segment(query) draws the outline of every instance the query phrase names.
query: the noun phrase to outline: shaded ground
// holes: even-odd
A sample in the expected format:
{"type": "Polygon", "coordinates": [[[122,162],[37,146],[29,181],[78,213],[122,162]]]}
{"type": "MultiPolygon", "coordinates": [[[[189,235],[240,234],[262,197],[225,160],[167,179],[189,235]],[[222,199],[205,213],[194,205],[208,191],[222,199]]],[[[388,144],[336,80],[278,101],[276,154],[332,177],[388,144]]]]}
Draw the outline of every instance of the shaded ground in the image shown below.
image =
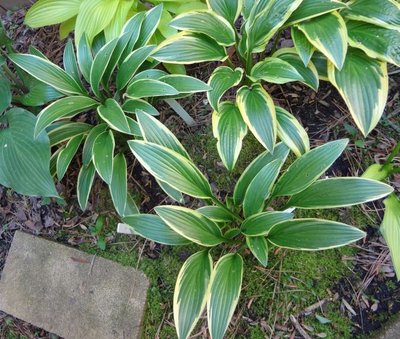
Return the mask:
{"type": "MultiPolygon", "coordinates": [[[[381,326],[382,322],[400,309],[400,284],[396,282],[387,249],[379,235],[377,226],[382,216],[382,204],[377,203],[355,208],[333,211],[314,212],[315,215],[358,225],[368,231],[368,237],[364,243],[345,249],[314,253],[279,251],[271,253],[270,267],[266,269],[258,266],[250,256],[245,258],[246,268],[242,294],[237,311],[229,330],[229,338],[260,338],[278,336],[301,337],[299,328],[312,337],[349,338],[355,336],[362,337],[381,326]]],[[[77,168],[75,163],[58,188],[68,202],[64,205],[40,199],[23,197],[0,186],[0,273],[14,232],[17,229],[57,240],[143,270],[151,280],[145,326],[144,338],[175,338],[172,314],[172,296],[176,275],[184,261],[197,247],[172,248],[155,244],[140,238],[117,235],[115,231],[116,218],[107,192],[98,179],[91,194],[89,212],[82,213],[76,206],[75,187],[77,168]],[[105,244],[106,251],[100,250],[105,244]],[[98,231],[93,228],[97,223],[98,231]]],[[[291,110],[307,128],[314,146],[341,137],[351,138],[350,147],[333,168],[331,175],[359,175],[371,162],[382,160],[399,138],[400,104],[398,89],[400,75],[392,69],[391,88],[387,111],[378,128],[365,141],[354,127],[345,106],[335,90],[324,82],[318,94],[298,83],[268,88],[278,104],[291,110]]],[[[251,136],[247,137],[237,168],[232,174],[227,174],[218,157],[209,124],[210,116],[204,95],[197,95],[182,102],[198,123],[198,127],[190,129],[166,107],[160,106],[161,118],[180,138],[198,166],[209,178],[213,187],[222,197],[231,192],[236,179],[261,148],[251,136]]],[[[16,48],[24,53],[31,42],[55,62],[61,63],[63,43],[59,41],[54,27],[31,31],[22,24],[24,11],[20,11],[6,19],[6,28],[16,39],[16,48]]],[[[142,211],[151,211],[157,204],[168,203],[168,199],[159,189],[152,178],[131,159],[129,184],[132,190],[137,191],[142,211]]],[[[0,313],[0,338],[55,338],[51,334],[8,316],[0,313]]],[[[212,65],[202,65],[189,70],[206,81],[212,65]]],[[[202,319],[196,331],[198,337],[207,337],[206,322],[202,319]]],[[[400,176],[396,176],[392,184],[400,190],[400,176]]],[[[199,202],[188,198],[185,203],[195,207],[199,202]]],[[[309,216],[310,212],[300,211],[298,215],[309,216]]]]}

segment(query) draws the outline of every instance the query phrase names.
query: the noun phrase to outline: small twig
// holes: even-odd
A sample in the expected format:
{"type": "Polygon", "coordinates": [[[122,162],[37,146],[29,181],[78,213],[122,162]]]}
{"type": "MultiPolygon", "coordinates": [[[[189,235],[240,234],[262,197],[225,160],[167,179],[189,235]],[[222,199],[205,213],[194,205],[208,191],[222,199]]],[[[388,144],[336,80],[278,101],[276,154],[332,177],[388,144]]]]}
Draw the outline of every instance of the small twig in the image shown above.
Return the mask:
{"type": "Polygon", "coordinates": [[[302,327],[297,320],[293,315],[290,315],[290,319],[292,323],[296,329],[303,337],[303,338],[307,339],[311,339],[311,338],[302,327]]]}
{"type": "Polygon", "coordinates": [[[89,274],[88,275],[90,276],[92,272],[95,260],[97,254],[94,254],[93,258],[92,259],[89,271],[89,274]]]}

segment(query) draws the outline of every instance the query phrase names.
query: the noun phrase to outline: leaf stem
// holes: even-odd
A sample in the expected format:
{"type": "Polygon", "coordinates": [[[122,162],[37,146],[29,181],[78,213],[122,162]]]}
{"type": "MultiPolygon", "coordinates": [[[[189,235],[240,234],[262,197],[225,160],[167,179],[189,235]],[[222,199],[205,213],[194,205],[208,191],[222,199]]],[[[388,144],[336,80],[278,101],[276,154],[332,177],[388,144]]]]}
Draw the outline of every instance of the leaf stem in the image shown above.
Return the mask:
{"type": "Polygon", "coordinates": [[[240,216],[233,212],[229,209],[215,197],[211,197],[210,199],[218,206],[222,208],[238,221],[243,222],[243,220],[240,216]]]}

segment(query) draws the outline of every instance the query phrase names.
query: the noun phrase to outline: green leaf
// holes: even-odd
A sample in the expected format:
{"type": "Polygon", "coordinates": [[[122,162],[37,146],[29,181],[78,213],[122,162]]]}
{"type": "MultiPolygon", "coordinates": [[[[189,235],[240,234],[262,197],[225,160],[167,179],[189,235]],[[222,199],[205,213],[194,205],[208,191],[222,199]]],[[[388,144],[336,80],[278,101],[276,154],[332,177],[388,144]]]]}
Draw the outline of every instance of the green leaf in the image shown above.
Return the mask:
{"type": "Polygon", "coordinates": [[[39,0],[33,4],[26,14],[25,19],[25,24],[33,28],[53,25],[61,23],[73,17],[78,14],[79,10],[82,0],[39,0]]]}
{"type": "Polygon", "coordinates": [[[91,130],[93,126],[89,124],[77,122],[70,122],[66,123],[60,123],[59,125],[56,123],[51,126],[51,130],[48,131],[48,135],[50,142],[50,146],[52,147],[63,142],[68,140],[73,137],[83,134],[87,134],[91,130]]]}
{"type": "Polygon", "coordinates": [[[122,106],[123,111],[127,112],[128,113],[136,113],[136,111],[144,111],[144,112],[153,116],[157,116],[160,115],[160,114],[157,109],[146,101],[141,99],[130,99],[126,101],[125,102],[122,106]]]}
{"type": "Polygon", "coordinates": [[[246,191],[243,203],[243,211],[246,218],[250,216],[258,213],[262,211],[264,207],[264,201],[270,196],[272,188],[279,174],[282,163],[279,159],[277,159],[263,167],[254,178],[249,185],[246,191]]]}
{"type": "Polygon", "coordinates": [[[207,97],[209,102],[211,106],[214,110],[218,110],[219,102],[226,91],[234,86],[237,86],[240,82],[243,76],[244,70],[240,68],[233,69],[227,66],[220,66],[215,69],[212,74],[208,82],[208,83],[211,88],[211,90],[207,92],[207,97]]]}
{"type": "Polygon", "coordinates": [[[298,27],[304,33],[311,44],[325,55],[338,69],[342,69],[346,57],[348,40],[346,24],[342,17],[336,12],[334,12],[300,23],[298,27]]]}
{"type": "Polygon", "coordinates": [[[66,21],[62,22],[59,27],[59,34],[60,40],[62,40],[68,37],[68,36],[74,29],[76,24],[76,20],[77,16],[74,16],[66,21]]]}
{"type": "Polygon", "coordinates": [[[32,76],[37,79],[53,87],[60,92],[67,94],[80,94],[84,93],[74,79],[58,66],[45,59],[33,55],[25,54],[10,54],[8,57],[12,62],[32,76]]]}
{"type": "Polygon", "coordinates": [[[34,135],[34,128],[36,121],[36,117],[31,113],[25,110],[18,108],[13,108],[0,117],[0,125],[6,125],[0,129],[0,184],[4,186],[12,188],[19,193],[25,195],[52,197],[59,197],[49,170],[50,160],[50,148],[48,136],[43,132],[35,140],[34,135]]]}
{"type": "Polygon", "coordinates": [[[297,52],[299,56],[303,62],[305,66],[309,66],[308,65],[315,50],[314,46],[309,42],[307,38],[302,31],[300,31],[297,27],[293,26],[292,28],[291,26],[291,36],[297,52]]]}
{"type": "Polygon", "coordinates": [[[371,179],[346,177],[344,178],[334,178],[317,181],[306,189],[299,193],[291,197],[286,206],[310,209],[333,208],[351,206],[380,199],[390,194],[393,190],[389,185],[371,179]]]}
{"type": "Polygon", "coordinates": [[[246,237],[246,243],[248,247],[256,259],[265,267],[267,267],[268,263],[268,244],[265,238],[261,236],[259,237],[246,237]]]}
{"type": "Polygon", "coordinates": [[[91,130],[86,138],[83,148],[82,155],[82,162],[84,166],[87,166],[92,161],[93,149],[93,145],[96,139],[101,133],[105,132],[107,128],[107,124],[103,123],[97,125],[91,129],[91,130]]]}
{"type": "Polygon", "coordinates": [[[266,58],[253,66],[250,77],[252,81],[258,81],[263,80],[267,82],[278,84],[283,84],[288,82],[297,81],[302,81],[304,80],[300,73],[289,63],[285,61],[278,58],[266,58]]]}
{"type": "Polygon", "coordinates": [[[212,120],[214,135],[218,139],[217,146],[218,152],[225,166],[229,171],[233,170],[242,148],[242,143],[243,139],[247,133],[247,127],[243,119],[239,110],[235,104],[231,102],[223,102],[219,107],[219,111],[214,111],[212,115],[212,120]]]}
{"type": "Polygon", "coordinates": [[[176,232],[186,238],[200,245],[208,247],[215,246],[223,242],[221,231],[217,224],[199,213],[190,209],[177,206],[159,206],[155,208],[156,212],[167,225],[176,232]]]}
{"type": "Polygon", "coordinates": [[[181,64],[192,64],[210,61],[224,61],[227,57],[225,48],[213,40],[204,35],[182,32],[166,40],[159,45],[152,57],[161,62],[181,64]]]}
{"type": "Polygon", "coordinates": [[[195,33],[200,33],[208,36],[223,46],[230,46],[236,43],[236,38],[235,32],[230,23],[224,17],[209,11],[200,11],[198,12],[189,12],[178,16],[171,21],[170,25],[175,28],[183,31],[187,31],[195,33]]]}
{"type": "Polygon", "coordinates": [[[180,94],[174,87],[163,82],[158,80],[148,79],[141,79],[133,82],[129,85],[127,89],[126,94],[129,98],[140,99],[138,98],[149,97],[170,96],[180,94]]]}
{"type": "Polygon", "coordinates": [[[21,95],[14,95],[13,100],[20,103],[25,106],[42,106],[61,97],[65,96],[49,85],[34,78],[26,75],[31,78],[27,82],[25,79],[24,83],[28,90],[28,92],[21,95]]]}
{"type": "Polygon", "coordinates": [[[111,184],[113,173],[114,153],[115,143],[113,133],[112,131],[105,131],[98,136],[95,140],[93,147],[93,163],[97,171],[100,176],[107,184],[111,184]]]}
{"type": "Polygon", "coordinates": [[[152,143],[134,140],[136,141],[128,141],[128,144],[136,157],[143,166],[154,176],[159,180],[167,183],[174,188],[182,192],[197,198],[208,198],[212,197],[211,187],[204,176],[193,163],[178,153],[162,146],[152,143]]]}
{"type": "Polygon", "coordinates": [[[124,214],[123,216],[125,217],[133,215],[139,214],[140,212],[134,200],[130,194],[128,192],[127,196],[125,209],[124,214]]]}
{"type": "Polygon", "coordinates": [[[125,214],[127,195],[127,164],[124,156],[121,152],[114,157],[111,183],[109,187],[112,199],[114,206],[117,212],[120,216],[124,216],[125,214]]]}
{"type": "Polygon", "coordinates": [[[104,29],[104,33],[106,41],[110,41],[115,38],[119,36],[122,30],[124,25],[128,18],[130,10],[131,10],[133,5],[131,1],[119,1],[119,3],[115,13],[112,19],[108,25],[104,29]]]}
{"type": "Polygon", "coordinates": [[[173,304],[174,316],[178,338],[188,338],[198,321],[205,307],[207,299],[209,294],[208,290],[211,274],[213,267],[212,258],[207,251],[201,251],[194,254],[186,260],[179,273],[176,281],[173,304]]]}
{"type": "Polygon", "coordinates": [[[238,254],[228,254],[220,258],[212,272],[210,286],[210,295],[207,304],[207,312],[209,328],[211,338],[216,339],[223,338],[235,310],[240,295],[243,273],[243,258],[238,254]]]}
{"type": "Polygon", "coordinates": [[[230,0],[207,0],[207,4],[210,9],[214,12],[223,17],[229,22],[232,24],[234,24],[241,12],[243,5],[243,0],[232,1],[230,0]]]}
{"type": "Polygon", "coordinates": [[[78,114],[82,112],[87,111],[99,105],[97,101],[85,96],[70,96],[68,97],[62,98],[54,102],[41,111],[37,118],[34,135],[37,136],[50,125],[55,121],[65,117],[71,118],[78,114]]]}
{"type": "Polygon", "coordinates": [[[250,183],[263,167],[277,159],[280,159],[280,161],[285,162],[287,155],[288,157],[289,150],[284,143],[280,143],[276,145],[273,155],[267,151],[266,151],[261,154],[255,159],[249,165],[242,174],[236,184],[233,197],[234,199],[235,205],[241,205],[243,201],[246,191],[250,183]]]}
{"type": "Polygon", "coordinates": [[[308,187],[320,177],[335,161],[342,153],[348,144],[348,139],[342,139],[323,144],[323,145],[315,148],[305,154],[293,162],[280,178],[275,188],[273,195],[274,196],[294,195],[302,191],[308,187]]]}
{"type": "Polygon", "coordinates": [[[159,79],[161,81],[168,84],[176,89],[179,93],[188,94],[208,91],[212,88],[202,81],[190,76],[174,74],[172,75],[167,75],[159,79]]]}
{"type": "Polygon", "coordinates": [[[98,106],[97,111],[100,117],[113,129],[120,132],[130,134],[131,132],[130,127],[128,123],[127,118],[121,107],[119,105],[114,99],[108,98],[103,105],[98,106]]]}
{"type": "Polygon", "coordinates": [[[275,246],[297,250],[313,251],[320,250],[330,249],[347,245],[363,238],[366,234],[362,231],[352,226],[337,222],[319,219],[295,219],[282,222],[275,225],[270,231],[267,238],[275,246]]]}
{"type": "Polygon", "coordinates": [[[241,226],[241,232],[248,237],[252,237],[265,236],[269,233],[270,229],[276,224],[293,218],[295,216],[291,213],[287,212],[280,212],[264,212],[252,215],[251,217],[245,219],[241,226]]]}
{"type": "Polygon", "coordinates": [[[372,58],[376,58],[391,63],[400,67],[400,32],[398,31],[381,27],[367,23],[355,21],[348,21],[347,24],[349,44],[353,47],[362,49],[366,54],[372,58]]]}
{"type": "Polygon", "coordinates": [[[326,81],[329,81],[328,76],[328,61],[326,57],[321,53],[317,51],[315,51],[311,59],[311,61],[315,66],[317,70],[319,79],[326,81]]]}
{"type": "Polygon", "coordinates": [[[244,86],[239,89],[236,100],[239,109],[245,122],[258,141],[268,150],[272,152],[275,146],[277,130],[277,124],[275,106],[271,97],[263,88],[260,84],[255,84],[250,87],[244,86]]]}
{"type": "Polygon", "coordinates": [[[276,106],[275,108],[278,122],[277,131],[278,136],[292,151],[298,158],[310,150],[310,142],[307,133],[295,117],[284,109],[280,107],[276,106]]]}
{"type": "Polygon", "coordinates": [[[132,78],[132,82],[137,80],[144,79],[151,79],[158,80],[164,76],[168,75],[168,73],[159,69],[147,69],[142,71],[137,74],[132,78]]]}
{"type": "Polygon", "coordinates": [[[63,63],[65,71],[75,80],[77,84],[81,85],[80,73],[79,71],[72,40],[68,40],[68,41],[65,47],[63,57],[63,63]]]}
{"type": "Polygon", "coordinates": [[[1,92],[0,101],[0,115],[10,106],[12,98],[11,88],[9,80],[4,76],[3,75],[0,70],[0,94],[1,92]]]}
{"type": "Polygon", "coordinates": [[[136,48],[141,47],[147,44],[151,37],[152,37],[160,22],[161,16],[163,10],[163,6],[164,5],[160,4],[147,11],[143,20],[139,36],[136,44],[135,45],[136,48]]]}
{"type": "Polygon", "coordinates": [[[84,78],[87,82],[90,82],[90,73],[93,61],[93,57],[89,42],[85,33],[82,37],[79,41],[77,49],[77,55],[78,65],[81,72],[84,78]]]}
{"type": "Polygon", "coordinates": [[[378,123],[384,111],[388,95],[388,81],[387,64],[370,58],[360,50],[351,48],[348,52],[345,63],[341,71],[337,70],[332,64],[328,64],[328,77],[332,84],[336,87],[346,103],[356,124],[365,137],[373,130],[378,123]]]}
{"type": "Polygon", "coordinates": [[[389,248],[393,264],[398,280],[400,280],[400,248],[399,244],[400,240],[400,202],[395,194],[391,194],[388,198],[384,200],[385,208],[385,212],[383,220],[381,225],[380,230],[389,248]]]}
{"type": "Polygon", "coordinates": [[[82,211],[86,210],[88,200],[91,188],[92,187],[95,174],[95,168],[92,162],[87,166],[82,166],[79,173],[78,177],[77,188],[77,197],[79,205],[82,211]]]}
{"type": "Polygon", "coordinates": [[[211,220],[217,222],[225,222],[234,221],[234,217],[230,214],[224,209],[218,206],[205,206],[198,209],[197,210],[197,211],[211,220]]]}
{"type": "MultiPolygon", "coordinates": [[[[135,46],[140,34],[141,28],[146,12],[140,12],[136,14],[126,22],[122,30],[122,34],[128,33],[130,34],[130,38],[126,48],[123,53],[120,59],[120,63],[125,60],[130,53],[134,50],[135,46]]],[[[138,49],[140,48],[135,48],[138,49]]]]}
{"type": "Polygon", "coordinates": [[[180,203],[184,203],[184,201],[183,196],[181,192],[172,187],[167,183],[156,179],[157,182],[161,189],[172,199],[180,203]]]}
{"type": "Polygon", "coordinates": [[[67,144],[62,150],[59,154],[57,158],[57,177],[60,182],[63,178],[69,166],[79,147],[83,139],[83,135],[78,135],[78,136],[71,138],[67,144]]]}

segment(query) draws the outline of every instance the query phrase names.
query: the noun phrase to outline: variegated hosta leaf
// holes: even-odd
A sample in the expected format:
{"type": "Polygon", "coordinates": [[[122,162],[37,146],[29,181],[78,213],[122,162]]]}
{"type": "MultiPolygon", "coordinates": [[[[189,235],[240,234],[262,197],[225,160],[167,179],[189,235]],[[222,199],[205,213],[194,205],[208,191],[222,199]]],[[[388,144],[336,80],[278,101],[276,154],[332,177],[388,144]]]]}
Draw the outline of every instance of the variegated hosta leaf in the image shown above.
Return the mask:
{"type": "Polygon", "coordinates": [[[160,78],[159,80],[173,87],[181,94],[189,94],[208,91],[212,88],[202,81],[191,76],[175,74],[170,74],[172,75],[167,75],[160,78]]]}
{"type": "Polygon", "coordinates": [[[389,177],[392,173],[394,166],[395,165],[391,164],[381,165],[376,163],[374,164],[369,166],[361,176],[362,178],[371,179],[375,180],[382,181],[389,177]]]}
{"type": "Polygon", "coordinates": [[[370,58],[363,52],[357,49],[351,48],[348,52],[345,63],[341,71],[335,68],[333,64],[328,63],[328,77],[332,84],[336,87],[346,103],[355,122],[358,127],[365,136],[369,134],[375,127],[378,123],[384,111],[388,94],[388,81],[387,66],[385,62],[381,62],[370,58]]]}
{"type": "Polygon", "coordinates": [[[119,36],[125,23],[127,20],[129,11],[130,11],[132,7],[132,3],[128,1],[119,1],[119,3],[115,13],[112,19],[105,29],[104,28],[104,33],[106,41],[110,41],[115,38],[119,36]]]}
{"type": "Polygon", "coordinates": [[[197,12],[190,12],[182,14],[171,21],[170,25],[175,28],[183,31],[187,31],[195,33],[200,33],[208,36],[223,46],[230,46],[236,43],[236,34],[230,23],[225,18],[210,11],[201,11],[197,12]]]}
{"type": "Polygon", "coordinates": [[[243,0],[243,4],[242,13],[241,13],[244,19],[247,20],[249,17],[252,9],[254,5],[257,0],[243,0]]]}
{"type": "Polygon", "coordinates": [[[179,245],[185,245],[190,243],[190,240],[183,237],[170,228],[160,217],[156,215],[146,214],[133,214],[123,217],[123,222],[132,228],[135,233],[145,238],[158,243],[174,246],[179,245]]]}
{"type": "Polygon", "coordinates": [[[87,136],[83,147],[82,156],[82,162],[84,166],[87,166],[92,160],[93,149],[93,145],[96,139],[101,133],[105,132],[107,128],[107,124],[103,123],[97,125],[93,127],[87,136]]]}
{"type": "Polygon", "coordinates": [[[335,141],[329,142],[311,150],[293,162],[280,178],[276,186],[273,194],[274,196],[293,195],[302,191],[312,184],[314,182],[327,170],[342,153],[348,144],[348,138],[335,141]]]}
{"type": "Polygon", "coordinates": [[[306,67],[308,65],[315,50],[314,46],[310,43],[304,33],[294,26],[292,26],[291,29],[291,36],[297,52],[306,67]]]}
{"type": "Polygon", "coordinates": [[[265,267],[268,265],[268,244],[266,239],[262,236],[258,237],[246,237],[246,243],[248,247],[256,259],[265,267]]]}
{"type": "Polygon", "coordinates": [[[240,295],[243,273],[243,258],[238,254],[228,254],[220,258],[212,272],[210,286],[210,295],[207,304],[207,312],[210,335],[212,339],[218,339],[223,338],[235,310],[240,295]]]}
{"type": "Polygon", "coordinates": [[[234,221],[234,217],[230,214],[224,209],[218,206],[205,206],[198,209],[197,210],[197,211],[211,220],[217,222],[227,222],[234,221]]]}
{"type": "Polygon", "coordinates": [[[282,212],[276,211],[278,212],[264,212],[253,215],[250,217],[245,219],[241,226],[241,232],[245,235],[249,237],[258,236],[263,236],[267,235],[271,228],[276,224],[286,220],[292,219],[295,216],[291,213],[287,212],[282,212]]]}
{"type": "Polygon", "coordinates": [[[130,134],[131,130],[126,116],[122,109],[117,102],[113,99],[110,98],[105,101],[104,105],[98,106],[97,111],[100,117],[113,129],[120,132],[130,134]]]}
{"type": "Polygon", "coordinates": [[[159,180],[166,182],[174,188],[186,194],[199,198],[208,198],[212,197],[211,187],[204,176],[192,162],[178,153],[167,148],[153,143],[136,141],[128,141],[130,148],[143,167],[159,180]]]}
{"type": "Polygon", "coordinates": [[[142,79],[131,82],[126,91],[127,97],[135,99],[138,99],[146,97],[152,97],[169,96],[178,95],[179,91],[170,85],[166,83],[159,80],[147,79],[142,79]]]}
{"type": "Polygon", "coordinates": [[[217,145],[218,152],[226,168],[230,171],[232,171],[240,154],[243,139],[247,133],[247,127],[243,119],[239,110],[235,104],[231,102],[223,102],[219,107],[218,111],[213,111],[212,120],[214,135],[218,140],[217,145]]]}
{"type": "Polygon", "coordinates": [[[344,178],[334,178],[317,181],[301,192],[291,197],[286,206],[310,209],[333,208],[351,206],[380,199],[390,194],[393,190],[389,185],[371,179],[346,177],[344,178]]]}
{"type": "Polygon", "coordinates": [[[275,106],[271,97],[260,84],[255,84],[250,87],[244,86],[240,88],[237,94],[237,104],[242,116],[248,127],[260,143],[268,150],[272,152],[275,146],[277,130],[277,124],[275,106]]]}
{"type": "Polygon", "coordinates": [[[311,61],[315,66],[317,70],[319,79],[326,81],[329,81],[328,74],[328,61],[326,57],[320,52],[319,51],[315,51],[311,59],[311,61]]]}
{"type": "Polygon", "coordinates": [[[57,167],[57,177],[60,182],[63,178],[69,166],[79,147],[83,139],[83,135],[78,135],[77,137],[71,138],[64,148],[62,149],[58,155],[57,160],[56,169],[57,167]]]}
{"type": "Polygon", "coordinates": [[[128,33],[130,34],[130,38],[125,50],[124,51],[121,56],[119,63],[120,66],[123,61],[124,61],[131,52],[135,49],[141,49],[137,46],[135,47],[135,46],[140,34],[142,24],[144,19],[146,15],[146,12],[140,12],[138,13],[137,13],[127,21],[122,29],[122,34],[128,33]]]}
{"type": "Polygon", "coordinates": [[[346,57],[348,42],[347,30],[345,22],[341,16],[336,12],[325,14],[325,15],[314,18],[305,22],[300,23],[298,27],[306,36],[310,43],[324,54],[338,69],[342,69],[346,57]]]}
{"type": "Polygon", "coordinates": [[[395,0],[382,0],[378,1],[370,0],[357,0],[349,3],[349,9],[344,11],[343,12],[344,16],[349,19],[366,22],[390,29],[394,29],[400,31],[400,4],[395,0]]]}
{"type": "Polygon", "coordinates": [[[267,238],[275,246],[297,250],[314,251],[334,248],[344,246],[359,240],[365,237],[366,233],[350,225],[337,222],[319,219],[293,219],[276,224],[270,231],[267,238]]]}
{"type": "Polygon", "coordinates": [[[399,247],[400,239],[400,202],[395,194],[391,194],[384,202],[385,206],[385,212],[383,220],[380,229],[383,236],[390,250],[392,260],[398,280],[400,280],[400,245],[399,247]]]}
{"type": "Polygon", "coordinates": [[[81,85],[81,79],[79,70],[72,40],[68,40],[68,41],[65,47],[63,55],[63,63],[64,69],[77,83],[81,85]]]}
{"type": "Polygon", "coordinates": [[[167,225],[176,232],[191,241],[203,246],[212,247],[222,243],[224,239],[223,239],[221,231],[217,224],[198,212],[187,208],[176,206],[159,206],[155,208],[156,212],[167,225]]]}
{"type": "Polygon", "coordinates": [[[243,76],[244,70],[241,68],[236,68],[234,71],[232,68],[225,66],[220,66],[214,70],[208,82],[208,83],[211,88],[211,90],[207,92],[207,97],[211,107],[215,110],[218,110],[219,101],[227,90],[239,84],[243,76]]]}
{"type": "Polygon", "coordinates": [[[48,127],[48,135],[50,142],[50,146],[52,147],[70,139],[71,138],[78,135],[85,134],[89,133],[93,126],[89,124],[85,123],[77,122],[69,122],[65,123],[61,123],[58,125],[56,123],[48,127]]]}
{"type": "Polygon", "coordinates": [[[310,150],[310,143],[307,132],[305,130],[294,116],[281,107],[276,106],[276,111],[278,124],[277,131],[278,136],[292,151],[298,158],[310,150]]]}
{"type": "Polygon", "coordinates": [[[382,60],[400,66],[400,31],[380,27],[372,24],[356,21],[348,21],[347,24],[349,43],[352,47],[362,49],[368,56],[382,60]]]}
{"type": "Polygon", "coordinates": [[[213,266],[212,259],[208,251],[202,251],[194,254],[186,260],[180,271],[176,281],[173,306],[174,312],[174,316],[178,338],[187,339],[193,330],[201,315],[205,307],[209,293],[208,291],[211,274],[213,266]]]}
{"type": "Polygon", "coordinates": [[[77,59],[79,68],[84,78],[87,82],[90,82],[90,72],[92,65],[93,61],[93,57],[89,42],[88,41],[86,34],[83,34],[83,35],[78,44],[77,49],[77,59]]]}
{"type": "Polygon", "coordinates": [[[129,113],[136,113],[136,111],[144,111],[144,112],[153,116],[157,116],[160,114],[157,109],[146,101],[141,99],[130,99],[126,101],[125,101],[123,105],[122,106],[123,111],[129,113]]]}
{"type": "Polygon", "coordinates": [[[204,35],[182,32],[166,40],[159,45],[152,57],[161,62],[181,64],[191,64],[209,61],[223,61],[227,58],[226,49],[210,38],[204,35]]]}
{"type": "Polygon", "coordinates": [[[285,61],[278,58],[267,58],[255,64],[251,71],[251,80],[256,81],[263,80],[271,83],[282,84],[293,81],[302,81],[304,80],[300,73],[289,63],[285,61]]]}
{"type": "Polygon", "coordinates": [[[141,47],[146,45],[149,41],[153,35],[157,28],[160,22],[163,9],[163,5],[160,4],[145,12],[145,16],[141,25],[140,33],[136,43],[135,48],[141,47]]]}
{"type": "Polygon", "coordinates": [[[287,26],[313,18],[328,13],[345,8],[348,8],[346,4],[338,0],[304,0],[301,4],[297,9],[290,17],[286,24],[287,26]]]}
{"type": "Polygon", "coordinates": [[[97,137],[93,145],[93,163],[97,171],[100,176],[107,184],[111,184],[113,173],[114,151],[115,146],[115,142],[113,132],[110,130],[102,133],[97,137]]]}
{"type": "Polygon", "coordinates": [[[109,186],[110,191],[112,200],[115,208],[117,212],[120,216],[124,216],[126,206],[127,194],[128,194],[127,189],[127,165],[125,157],[121,152],[114,157],[113,165],[113,169],[111,183],[109,186]]]}
{"type": "Polygon", "coordinates": [[[210,9],[216,13],[223,17],[227,20],[232,24],[234,24],[236,20],[239,16],[242,9],[243,4],[243,0],[238,0],[234,1],[230,0],[207,0],[207,4],[210,9]]]}
{"type": "Polygon", "coordinates": [[[278,159],[284,163],[289,153],[289,149],[287,147],[284,143],[280,143],[276,145],[273,155],[267,151],[266,151],[261,154],[249,164],[249,165],[242,174],[236,184],[233,197],[235,205],[241,205],[243,201],[246,191],[249,185],[254,178],[264,166],[277,159],[278,159]]]}
{"type": "Polygon", "coordinates": [[[91,188],[92,188],[94,178],[96,170],[92,162],[87,165],[87,166],[83,165],[80,170],[78,177],[77,186],[77,197],[79,205],[82,211],[86,210],[88,200],[91,188]]]}
{"type": "Polygon", "coordinates": [[[124,213],[124,217],[135,215],[140,213],[139,209],[131,195],[128,192],[127,196],[125,209],[124,213]]]}

